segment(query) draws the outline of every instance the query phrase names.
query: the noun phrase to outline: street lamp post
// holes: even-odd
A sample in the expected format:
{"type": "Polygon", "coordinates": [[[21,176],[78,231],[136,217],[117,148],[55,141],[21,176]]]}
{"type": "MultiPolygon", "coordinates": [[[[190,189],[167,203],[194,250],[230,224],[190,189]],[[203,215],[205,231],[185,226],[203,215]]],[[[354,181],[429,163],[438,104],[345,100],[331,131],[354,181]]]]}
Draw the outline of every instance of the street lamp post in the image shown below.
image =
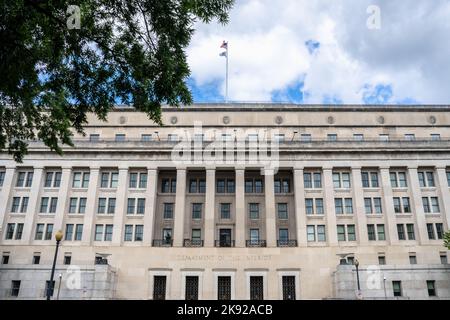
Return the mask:
{"type": "Polygon", "coordinates": [[[62,279],[62,274],[59,274],[59,282],[57,296],[57,300],[59,300],[60,291],[62,279]]]}
{"type": "Polygon", "coordinates": [[[62,240],[63,234],[61,230],[60,230],[55,234],[56,246],[55,253],[53,262],[50,280],[47,290],[47,298],[45,299],[50,300],[51,298],[51,293],[52,295],[54,289],[54,285],[53,281],[54,277],[56,263],[59,245],[61,240],[62,240]]]}
{"type": "Polygon", "coordinates": [[[359,278],[359,262],[356,258],[354,263],[356,268],[357,280],[358,296],[359,299],[361,295],[360,281],[359,278]]]}
{"type": "Polygon", "coordinates": [[[387,280],[385,276],[384,275],[383,280],[384,292],[385,300],[387,300],[386,287],[386,280],[387,280]]]}

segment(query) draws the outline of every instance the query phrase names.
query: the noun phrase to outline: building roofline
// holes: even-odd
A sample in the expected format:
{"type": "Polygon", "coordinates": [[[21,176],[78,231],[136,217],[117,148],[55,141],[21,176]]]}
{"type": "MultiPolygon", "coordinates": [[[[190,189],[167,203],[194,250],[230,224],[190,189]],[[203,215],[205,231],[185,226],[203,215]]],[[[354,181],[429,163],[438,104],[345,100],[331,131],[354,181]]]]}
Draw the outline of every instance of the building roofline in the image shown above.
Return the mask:
{"type": "MultiPolygon", "coordinates": [[[[240,103],[197,103],[190,105],[184,105],[179,107],[175,107],[167,105],[162,106],[162,112],[190,112],[233,111],[262,112],[285,111],[290,111],[329,112],[375,112],[373,111],[382,112],[450,112],[450,105],[361,105],[351,104],[335,105],[313,104],[299,104],[277,103],[240,103]]],[[[112,110],[118,112],[135,112],[134,107],[118,105],[112,110]]]]}

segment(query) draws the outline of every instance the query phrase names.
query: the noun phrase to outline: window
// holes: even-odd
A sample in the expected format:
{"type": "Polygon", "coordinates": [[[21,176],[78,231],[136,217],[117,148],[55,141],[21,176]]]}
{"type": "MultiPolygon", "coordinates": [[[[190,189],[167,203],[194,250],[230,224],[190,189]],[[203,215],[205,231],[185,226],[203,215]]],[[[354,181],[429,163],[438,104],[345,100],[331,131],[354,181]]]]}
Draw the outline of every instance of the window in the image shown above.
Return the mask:
{"type": "Polygon", "coordinates": [[[438,213],[440,212],[439,201],[437,197],[429,197],[431,198],[426,197],[422,197],[423,207],[425,213],[438,213]],[[431,207],[430,205],[431,202],[431,207]]]}
{"type": "Polygon", "coordinates": [[[53,228],[53,224],[47,224],[46,226],[46,230],[44,240],[51,240],[52,236],[53,228]]]}
{"type": "Polygon", "coordinates": [[[164,203],[164,210],[163,215],[164,219],[173,219],[173,214],[174,204],[172,203],[164,203]]]}
{"type": "Polygon", "coordinates": [[[432,212],[435,213],[439,213],[440,211],[438,198],[436,197],[431,197],[432,212]]]}
{"type": "Polygon", "coordinates": [[[289,240],[289,233],[288,229],[282,228],[283,229],[279,229],[278,233],[279,241],[282,243],[287,243],[289,240]]]}
{"type": "Polygon", "coordinates": [[[379,140],[382,141],[387,142],[385,141],[389,141],[389,134],[380,134],[379,136],[379,140]]]}
{"type": "Polygon", "coordinates": [[[429,198],[425,197],[422,198],[424,212],[426,213],[430,213],[431,211],[429,202],[429,198]]]}
{"type": "Polygon", "coordinates": [[[125,134],[115,134],[115,141],[117,142],[121,142],[125,141],[125,134]]]}
{"type": "Polygon", "coordinates": [[[402,224],[397,224],[398,239],[401,240],[406,240],[405,233],[404,225],[402,224]]]}
{"type": "Polygon", "coordinates": [[[216,183],[216,192],[219,193],[225,193],[225,188],[226,180],[224,179],[218,179],[216,183]]]}
{"type": "Polygon", "coordinates": [[[319,242],[323,242],[326,241],[325,232],[325,225],[317,225],[317,238],[319,242]]]}
{"type": "Polygon", "coordinates": [[[337,134],[327,134],[327,140],[332,142],[337,141],[337,134]]]}
{"type": "Polygon", "coordinates": [[[172,229],[170,228],[164,228],[162,231],[162,235],[164,243],[165,244],[172,244],[172,229]]]}
{"type": "Polygon", "coordinates": [[[343,202],[341,198],[335,198],[335,213],[338,214],[343,214],[343,202]]]}
{"type": "Polygon", "coordinates": [[[289,193],[290,191],[290,180],[288,179],[275,179],[274,182],[274,191],[276,194],[289,193]]]}
{"type": "Polygon", "coordinates": [[[393,293],[394,297],[398,297],[402,296],[402,294],[401,281],[392,281],[393,291],[393,293]]]}
{"type": "Polygon", "coordinates": [[[143,225],[135,225],[135,230],[134,241],[142,241],[143,239],[143,225]]]}
{"type": "Polygon", "coordinates": [[[37,224],[35,236],[35,240],[42,240],[44,232],[45,225],[43,224],[37,224]]]}
{"type": "Polygon", "coordinates": [[[65,237],[64,239],[67,241],[71,241],[73,237],[74,227],[74,225],[72,224],[66,224],[65,237]]]}
{"type": "Polygon", "coordinates": [[[46,172],[44,186],[46,188],[60,188],[61,178],[62,173],[59,171],[57,172],[46,172]]]}
{"type": "Polygon", "coordinates": [[[217,289],[218,295],[218,300],[231,300],[231,277],[229,276],[218,276],[217,281],[217,285],[218,285],[217,289]]]}
{"type": "Polygon", "coordinates": [[[441,252],[440,254],[440,258],[441,264],[445,264],[444,265],[448,264],[447,254],[445,252],[441,252]]]}
{"type": "Polygon", "coordinates": [[[323,199],[321,198],[316,198],[315,200],[315,204],[316,214],[322,214],[324,213],[323,206],[323,199]]]}
{"type": "Polygon", "coordinates": [[[295,300],[296,298],[295,276],[282,276],[282,284],[283,300],[295,300]]]}
{"type": "Polygon", "coordinates": [[[64,258],[63,263],[64,261],[64,265],[70,265],[71,263],[71,255],[65,255],[64,258]]]}
{"type": "Polygon", "coordinates": [[[418,174],[419,181],[420,187],[435,187],[434,175],[432,171],[419,171],[418,174]]]}
{"type": "Polygon", "coordinates": [[[309,214],[314,214],[314,212],[313,199],[308,198],[306,199],[305,200],[305,208],[306,214],[311,215],[309,214]]]}
{"type": "Polygon", "coordinates": [[[112,239],[113,229],[113,225],[111,224],[104,225],[98,224],[95,227],[95,241],[111,241],[112,239]]]}
{"type": "Polygon", "coordinates": [[[75,241],[80,241],[82,240],[83,224],[77,224],[76,226],[75,237],[75,241]]]}
{"type": "Polygon", "coordinates": [[[435,239],[434,226],[432,223],[427,223],[427,229],[428,237],[430,240],[434,240],[435,239]]]}
{"type": "Polygon", "coordinates": [[[115,210],[116,199],[114,198],[99,198],[98,205],[98,213],[101,214],[107,213],[108,214],[113,214],[115,210]]]}
{"type": "Polygon", "coordinates": [[[406,172],[390,172],[391,187],[394,188],[398,188],[398,187],[402,188],[406,188],[407,186],[406,172]]]}
{"type": "Polygon", "coordinates": [[[125,225],[124,240],[125,241],[132,241],[133,233],[133,225],[125,225]]]}
{"type": "Polygon", "coordinates": [[[346,225],[337,225],[337,233],[338,241],[346,241],[345,226],[346,225]]]}
{"type": "Polygon", "coordinates": [[[315,236],[315,226],[313,225],[308,225],[307,228],[307,240],[308,242],[312,242],[316,241],[315,236]]]}
{"type": "Polygon", "coordinates": [[[411,213],[411,209],[409,197],[403,197],[402,200],[403,208],[403,212],[406,213],[411,213]]]}
{"type": "Polygon", "coordinates": [[[164,193],[176,193],[176,179],[174,178],[170,179],[166,178],[161,180],[161,192],[164,193]]]}
{"type": "Polygon", "coordinates": [[[382,213],[382,209],[381,198],[364,198],[365,210],[366,214],[371,214],[373,213],[380,214],[382,213]]]}
{"type": "Polygon", "coordinates": [[[133,189],[137,189],[136,188],[142,189],[146,188],[147,184],[147,173],[145,173],[131,172],[129,178],[129,188],[133,189]]]}
{"type": "Polygon", "coordinates": [[[444,234],[443,225],[442,223],[437,223],[435,224],[436,228],[437,239],[443,239],[444,234]]]}
{"type": "Polygon", "coordinates": [[[0,171],[0,187],[2,187],[4,182],[5,175],[5,171],[0,171]]]}
{"type": "Polygon", "coordinates": [[[2,255],[2,259],[1,264],[3,265],[7,265],[9,262],[9,253],[3,253],[2,255]]]}
{"type": "Polygon", "coordinates": [[[448,186],[450,187],[450,171],[447,171],[446,173],[448,186]]]}
{"type": "Polygon", "coordinates": [[[245,182],[245,192],[248,193],[263,193],[263,184],[261,179],[246,179],[245,182]]]}
{"type": "Polygon", "coordinates": [[[249,206],[249,213],[250,219],[259,219],[259,204],[257,203],[250,203],[249,206]]]}
{"type": "Polygon", "coordinates": [[[199,281],[198,276],[186,276],[185,283],[185,300],[198,300],[198,293],[199,281]]]}
{"type": "Polygon", "coordinates": [[[200,242],[201,240],[201,229],[192,229],[192,233],[191,238],[194,243],[196,242],[200,242]]]}
{"type": "Polygon", "coordinates": [[[436,296],[435,281],[433,280],[428,280],[426,281],[427,285],[428,294],[431,298],[432,297],[436,296]]]}
{"type": "Polygon", "coordinates": [[[256,243],[256,245],[259,241],[260,240],[259,229],[250,229],[250,242],[252,243],[256,243]]]}
{"type": "Polygon", "coordinates": [[[311,134],[301,134],[301,137],[300,138],[302,142],[311,142],[312,138],[311,140],[311,134]]]}
{"type": "Polygon", "coordinates": [[[285,135],[283,134],[275,134],[274,139],[275,142],[284,142],[285,138],[285,135]]]}
{"type": "Polygon", "coordinates": [[[347,225],[347,237],[348,241],[356,241],[356,236],[355,225],[347,225]]]}
{"type": "Polygon", "coordinates": [[[362,183],[364,188],[378,188],[379,186],[378,172],[363,172],[361,173],[362,179],[362,183]]]}
{"type": "Polygon", "coordinates": [[[345,214],[352,214],[353,212],[352,198],[347,198],[343,199],[339,198],[335,198],[335,210],[336,214],[343,214],[345,211],[345,214]]]}
{"type": "Polygon", "coordinates": [[[281,219],[288,219],[288,210],[287,203],[279,203],[277,204],[278,218],[281,219]]]}
{"type": "Polygon", "coordinates": [[[89,139],[92,143],[93,142],[99,141],[99,139],[100,135],[98,134],[90,134],[89,139]]]}
{"type": "Polygon", "coordinates": [[[385,265],[386,263],[386,259],[384,255],[380,256],[378,256],[378,261],[379,265],[385,265]]]}
{"type": "Polygon", "coordinates": [[[247,141],[252,142],[257,142],[258,140],[258,134],[248,134],[247,137],[247,141]]]}
{"type": "Polygon", "coordinates": [[[14,239],[17,240],[21,240],[22,237],[24,224],[22,223],[17,223],[17,227],[14,239]]]}
{"type": "Polygon", "coordinates": [[[97,224],[95,227],[95,241],[102,241],[103,237],[103,230],[104,226],[102,225],[97,224]]]}
{"type": "Polygon", "coordinates": [[[370,198],[364,198],[365,209],[365,213],[368,214],[374,213],[373,212],[372,203],[372,199],[370,198]]]}
{"type": "Polygon", "coordinates": [[[189,185],[189,193],[197,193],[197,180],[195,179],[191,179],[189,185]]]}
{"type": "Polygon", "coordinates": [[[40,264],[40,253],[34,253],[32,263],[33,265],[37,265],[40,264]]]}
{"type": "Polygon", "coordinates": [[[230,211],[231,205],[230,203],[221,203],[220,206],[220,215],[221,219],[230,219],[231,217],[230,211]]]}
{"type": "Polygon", "coordinates": [[[168,134],[168,141],[172,142],[176,142],[180,140],[179,139],[177,134],[168,134]]]}
{"type": "Polygon", "coordinates": [[[88,172],[74,172],[73,174],[72,187],[75,188],[88,188],[90,173],[88,172]]]}
{"type": "Polygon", "coordinates": [[[12,280],[11,285],[11,296],[13,297],[17,297],[19,296],[21,281],[19,280],[12,280]]]}
{"type": "Polygon", "coordinates": [[[350,180],[350,173],[346,172],[333,172],[333,181],[334,187],[335,189],[344,188],[350,188],[351,185],[350,180]]]}
{"type": "Polygon", "coordinates": [[[317,188],[322,188],[322,176],[321,172],[305,172],[304,175],[304,188],[308,188],[306,189],[312,188],[319,189],[317,188]]]}
{"type": "Polygon", "coordinates": [[[32,182],[33,178],[33,172],[31,171],[19,171],[17,175],[16,187],[31,187],[32,182]]]}
{"type": "Polygon", "coordinates": [[[8,240],[12,240],[14,235],[15,228],[15,224],[13,223],[8,223],[7,226],[5,239],[8,240]]]}
{"type": "Polygon", "coordinates": [[[431,134],[430,136],[432,141],[437,141],[441,140],[441,135],[439,134],[431,134]]]}
{"type": "Polygon", "coordinates": [[[416,255],[411,255],[410,253],[409,257],[409,261],[411,265],[413,265],[417,264],[417,260],[416,255]]]}
{"type": "Polygon", "coordinates": [[[404,137],[406,141],[414,141],[415,139],[415,135],[413,134],[405,134],[404,137]]]}
{"type": "Polygon", "coordinates": [[[152,141],[152,135],[150,134],[141,134],[141,141],[144,142],[148,142],[152,141]]]}
{"type": "Polygon", "coordinates": [[[385,235],[385,229],[384,224],[378,224],[377,226],[377,230],[378,240],[381,241],[386,240],[385,235]]]}
{"type": "Polygon", "coordinates": [[[202,215],[202,204],[200,203],[193,203],[192,206],[192,219],[201,219],[202,215]]]}
{"type": "Polygon", "coordinates": [[[261,276],[250,276],[250,300],[263,300],[264,298],[264,294],[263,277],[261,276]]]}
{"type": "Polygon", "coordinates": [[[368,234],[368,238],[370,241],[374,241],[376,240],[375,227],[373,224],[368,224],[370,225],[367,225],[368,234]]]}
{"type": "Polygon", "coordinates": [[[255,179],[254,184],[255,189],[255,193],[263,193],[263,187],[262,180],[258,179],[255,179]]]}
{"type": "Polygon", "coordinates": [[[165,300],[166,296],[166,276],[154,276],[154,280],[153,297],[154,300],[165,300]]]}
{"type": "Polygon", "coordinates": [[[112,241],[113,227],[113,225],[112,224],[108,224],[106,225],[105,226],[105,235],[104,240],[107,241],[112,241]]]}
{"type": "Polygon", "coordinates": [[[415,240],[414,224],[407,224],[406,227],[407,227],[408,239],[409,240],[415,240]]]}
{"type": "Polygon", "coordinates": [[[364,135],[362,134],[354,134],[353,137],[355,141],[364,141],[364,135]]]}

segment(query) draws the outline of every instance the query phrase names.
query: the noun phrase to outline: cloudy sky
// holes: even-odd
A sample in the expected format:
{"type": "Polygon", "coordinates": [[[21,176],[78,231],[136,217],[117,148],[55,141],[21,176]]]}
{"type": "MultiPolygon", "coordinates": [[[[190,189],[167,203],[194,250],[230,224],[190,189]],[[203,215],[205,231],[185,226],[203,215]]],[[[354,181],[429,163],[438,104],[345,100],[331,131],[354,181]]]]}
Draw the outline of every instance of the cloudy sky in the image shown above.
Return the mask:
{"type": "Polygon", "coordinates": [[[226,39],[229,43],[229,99],[234,101],[351,104],[405,104],[410,103],[433,104],[450,104],[450,0],[237,0],[230,14],[230,22],[224,26],[215,23],[196,25],[196,32],[187,51],[191,74],[188,83],[193,93],[195,102],[223,102],[225,90],[225,58],[219,56],[221,42],[226,39]],[[373,5],[379,7],[381,20],[377,20],[373,5]]]}

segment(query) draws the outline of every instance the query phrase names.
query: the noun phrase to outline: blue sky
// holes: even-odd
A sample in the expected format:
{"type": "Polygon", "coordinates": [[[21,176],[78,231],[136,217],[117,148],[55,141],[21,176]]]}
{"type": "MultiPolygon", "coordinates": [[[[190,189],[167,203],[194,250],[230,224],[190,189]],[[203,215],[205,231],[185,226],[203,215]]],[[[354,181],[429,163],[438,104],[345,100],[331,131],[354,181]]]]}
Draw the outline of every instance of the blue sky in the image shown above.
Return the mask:
{"type": "Polygon", "coordinates": [[[230,13],[230,22],[224,26],[216,23],[195,25],[196,30],[188,50],[188,60],[192,73],[187,82],[193,94],[194,102],[220,102],[224,100],[225,88],[225,58],[219,56],[221,42],[226,39],[229,43],[229,97],[230,101],[347,104],[448,104],[450,100],[450,22],[450,1],[446,0],[288,0],[236,0],[235,6],[230,13]],[[373,3],[378,11],[373,11],[373,3]]]}

